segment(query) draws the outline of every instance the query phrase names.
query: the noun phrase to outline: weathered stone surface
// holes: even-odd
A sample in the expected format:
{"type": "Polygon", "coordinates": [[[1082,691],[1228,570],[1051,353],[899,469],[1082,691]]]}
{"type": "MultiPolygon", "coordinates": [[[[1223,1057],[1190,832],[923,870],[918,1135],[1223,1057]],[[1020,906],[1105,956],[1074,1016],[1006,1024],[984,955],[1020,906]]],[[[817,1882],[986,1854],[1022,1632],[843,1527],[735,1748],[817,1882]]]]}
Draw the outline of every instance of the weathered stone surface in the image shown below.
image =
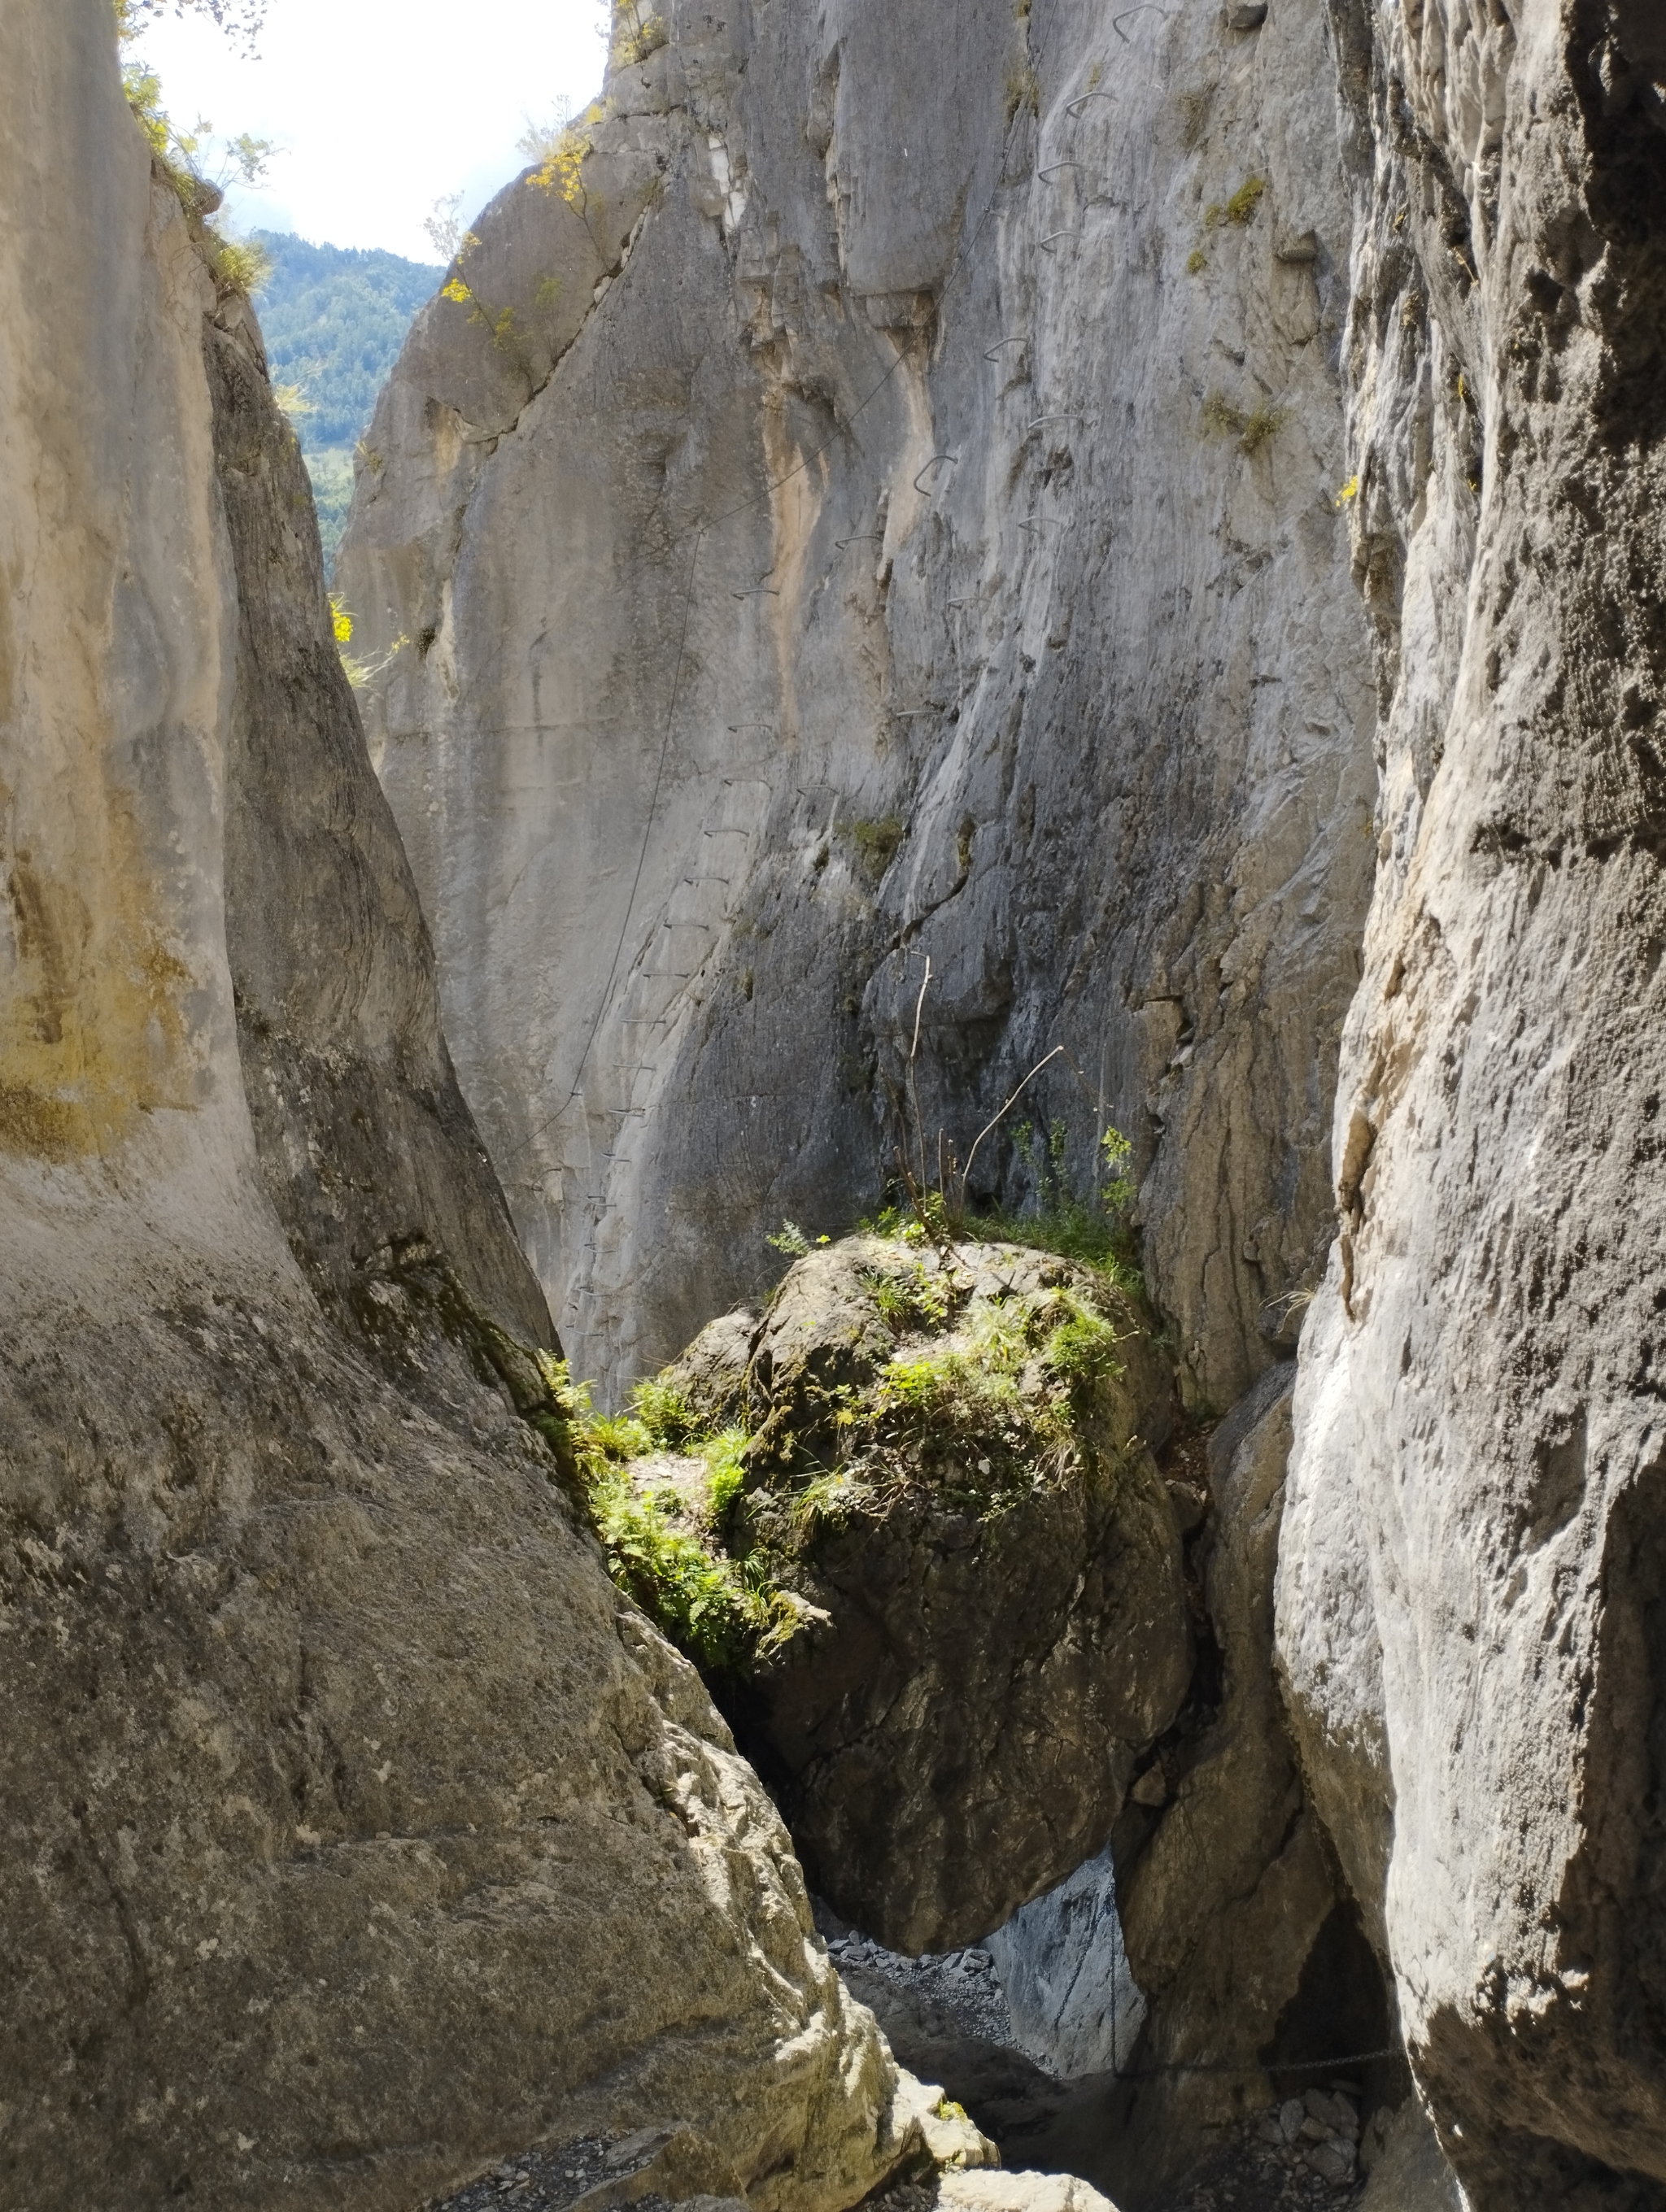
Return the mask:
{"type": "Polygon", "coordinates": [[[1117,1911],[1115,1869],[1109,1849],[1079,1868],[1061,1884],[1025,1906],[986,1941],[1005,1990],[1015,2039],[1022,2049],[1061,2080],[1115,2073],[1131,2061],[1146,2017],[1146,2003],[1129,1967],[1117,1911]]]}
{"type": "Polygon", "coordinates": [[[1534,2203],[1654,2205],[1666,2185],[1666,1968],[1660,1876],[1663,1545],[1661,1252],[1666,1222],[1657,1104],[1666,1082],[1666,764],[1663,763],[1666,243],[1666,139],[1657,128],[1657,10],[1535,0],[1505,12],[1434,0],[1421,10],[1337,14],[1360,174],[1349,340],[1355,564],[1381,632],[1382,841],[1363,984],[1347,1030],[1334,1164],[1341,1235],[1304,1338],[1280,1580],[1279,1637],[1307,1772],[1350,1881],[1393,1965],[1407,2039],[1447,2153],[1476,2212],[1534,2203]]]}
{"type": "MultiPolygon", "coordinates": [[[[1130,1967],[1149,2005],[1149,2027],[1137,2059],[1140,2068],[1244,2066],[1243,2075],[1183,2071],[1140,2084],[1132,2099],[1125,2131],[1155,2173],[1173,2172],[1190,2155],[1198,2129],[1241,2116],[1268,2099],[1271,2085],[1256,2071],[1271,2055],[1282,2016],[1298,1996],[1304,1968],[1337,1900],[1319,1833],[1305,1802],[1274,1675],[1273,1595],[1289,1431],[1291,1368],[1272,1370],[1210,1439],[1211,1512],[1199,1559],[1217,1669],[1191,1727],[1157,1755],[1163,1785],[1155,1808],[1132,1803],[1116,1837],[1120,1906],[1130,1967]]],[[[1326,2033],[1330,2022],[1302,2023],[1318,2040],[1291,2058],[1343,2054],[1326,2033]]]]}
{"type": "Polygon", "coordinates": [[[1116,2207],[1088,2184],[1072,2175],[1019,2171],[1006,2172],[973,2172],[944,2174],[936,2185],[936,2203],[952,2212],[1116,2212],[1116,2207]]]}
{"type": "Polygon", "coordinates": [[[1427,2117],[1414,2095],[1396,2109],[1388,2109],[1372,2118],[1360,2147],[1360,2163],[1366,2172],[1366,2182],[1357,2200],[1358,2212],[1464,2212],[1462,2196],[1427,2117]]]}
{"type": "Polygon", "coordinates": [[[1185,1709],[1131,1789],[1110,1844],[1126,1962],[1121,1977],[1098,1977],[1105,2000],[1116,1996],[1116,2063],[1125,2078],[1084,2081],[1055,2119],[1031,2140],[1027,2154],[1078,2171],[1133,2203],[1154,2202],[1274,2095],[1269,2074],[1277,2063],[1338,2059],[1392,2043],[1379,1971],[1338,1899],[1318,1828],[1305,1802],[1274,1676],[1273,1591],[1290,1425],[1291,1367],[1272,1370],[1212,1434],[1207,1454],[1209,1515],[1193,1553],[1208,1636],[1185,1709]],[[1139,2002],[1122,2014],[1122,1977],[1131,1974],[1139,2002]]]}
{"type": "Polygon", "coordinates": [[[612,1590],[532,1426],[537,1362],[503,1347],[554,1340],[447,1067],[419,911],[334,660],[303,472],[264,387],[247,314],[216,286],[122,100],[106,0],[19,0],[1,13],[0,447],[7,455],[0,673],[0,2203],[9,2208],[381,2208],[396,2212],[546,2133],[680,2124],[758,2205],[842,2207],[879,2179],[933,2121],[826,1961],[785,1832],[691,1671],[612,1590]]]}
{"type": "MultiPolygon", "coordinates": [[[[447,1021],[463,1082],[581,1372],[610,1386],[660,1365],[714,1312],[754,1297],[782,1215],[836,1233],[871,1203],[895,1142],[888,1091],[930,956],[919,1079],[927,1127],[961,1152],[1011,1085],[1056,1041],[1069,1048],[1029,1093],[1031,1119],[1064,1128],[1066,1180],[1086,1188],[1105,1118],[1134,1138],[1151,1275],[1196,1390],[1225,1406],[1293,1343],[1290,1295],[1316,1280],[1329,1226],[1324,1150],[1334,1060],[1371,869],[1369,633],[1347,578],[1336,347],[1349,222],[1319,0],[1285,0],[1252,34],[1207,8],[1110,17],[1096,0],[1056,0],[1042,17],[989,0],[940,9],[879,0],[710,11],[671,0],[666,47],[614,76],[573,205],[522,180],[487,210],[465,278],[541,335],[532,356],[454,300],[426,310],[380,408],[339,572],[373,653],[408,638],[369,702],[369,737],[435,925],[447,1021]],[[622,229],[650,172],[662,185],[626,248],[622,229]],[[605,210],[602,254],[579,216],[592,180],[605,210]]],[[[1022,1198],[1034,1180],[1008,1129],[979,1154],[980,1187],[1022,1198]]]]}

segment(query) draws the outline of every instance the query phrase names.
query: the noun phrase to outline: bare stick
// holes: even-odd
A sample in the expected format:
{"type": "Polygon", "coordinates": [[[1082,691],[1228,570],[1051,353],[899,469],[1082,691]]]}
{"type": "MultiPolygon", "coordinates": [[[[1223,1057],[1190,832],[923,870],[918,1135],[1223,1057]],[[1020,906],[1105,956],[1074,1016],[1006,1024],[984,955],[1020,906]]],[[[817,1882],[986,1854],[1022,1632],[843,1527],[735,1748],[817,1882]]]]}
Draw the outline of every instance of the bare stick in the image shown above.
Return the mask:
{"type": "Polygon", "coordinates": [[[914,1114],[920,1166],[919,1181],[922,1189],[928,1187],[922,1115],[918,1097],[916,1066],[924,1000],[932,976],[930,955],[926,959],[925,973],[916,1005],[916,1012],[909,1062],[908,1083],[914,1114]]]}
{"type": "Polygon", "coordinates": [[[923,1004],[931,978],[931,959],[927,955],[922,985],[918,997],[909,1059],[911,1066],[917,1056],[923,1004]]]}
{"type": "Polygon", "coordinates": [[[1032,1067],[993,1117],[979,1133],[969,1152],[964,1169],[961,1171],[962,1209],[964,1212],[965,1194],[969,1184],[970,1170],[977,1150],[985,1137],[995,1128],[1030,1083],[1050,1061],[1064,1052],[1065,1047],[1061,1044],[1057,1046],[1032,1067]]]}

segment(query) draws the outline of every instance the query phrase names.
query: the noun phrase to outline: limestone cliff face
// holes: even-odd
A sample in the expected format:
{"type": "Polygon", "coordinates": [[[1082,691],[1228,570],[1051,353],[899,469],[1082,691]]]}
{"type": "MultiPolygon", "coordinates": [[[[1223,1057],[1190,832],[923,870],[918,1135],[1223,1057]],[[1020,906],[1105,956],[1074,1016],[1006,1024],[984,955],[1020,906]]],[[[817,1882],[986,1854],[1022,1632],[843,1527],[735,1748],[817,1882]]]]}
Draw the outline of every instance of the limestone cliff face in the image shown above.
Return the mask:
{"type": "Polygon", "coordinates": [[[1639,5],[1428,3],[1337,17],[1359,173],[1348,345],[1355,562],[1379,629],[1383,761],[1379,869],[1361,991],[1347,1028],[1334,1160],[1341,1233],[1304,1341],[1279,1598],[1280,1642],[1318,1805],[1395,1968],[1408,2043],[1472,2205],[1658,2203],[1666,2172],[1661,1871],[1663,1228],[1660,1102],[1666,1065],[1666,780],[1662,437],[1666,432],[1666,49],[1657,10],[1639,5]]]}
{"type": "MultiPolygon", "coordinates": [[[[958,1149],[1043,1052],[1067,1046],[1025,1101],[1032,1121],[1064,1127],[1067,1180],[1086,1190],[1105,1121],[1134,1137],[1150,1272],[1199,1393],[1225,1405],[1293,1342],[1291,1297],[1317,1280],[1329,1226],[1325,1152],[1336,1040],[1352,988],[1372,859],[1370,635],[1350,574],[1339,370],[1350,222],[1326,18],[1316,0],[1285,0],[1258,31],[1231,31],[1211,9],[1116,11],[1097,0],[1036,7],[795,0],[714,11],[676,0],[657,51],[616,65],[585,156],[499,197],[451,289],[421,317],[378,412],[339,574],[374,651],[398,649],[368,707],[369,739],[434,921],[447,1028],[467,1093],[581,1371],[617,1382],[674,1354],[703,1320],[753,1291],[782,1215],[836,1230],[872,1201],[892,1159],[894,1079],[929,958],[920,1066],[926,1136],[958,1149]]],[[[979,1156],[982,1191],[1022,1196],[1028,1171],[1004,1134],[979,1156]]]]}
{"type": "Polygon", "coordinates": [[[271,398],[247,311],[222,298],[122,100],[106,0],[18,0],[0,15],[0,2204],[399,2207],[550,2131],[678,2119],[709,2137],[708,2172],[765,2204],[844,2205],[887,2169],[909,2136],[907,2085],[827,1964],[785,1833],[691,1673],[617,1596],[561,1495],[559,1460],[518,1413],[540,1407],[535,1350],[555,1340],[447,1063],[416,896],[333,652],[305,471],[271,398]]]}

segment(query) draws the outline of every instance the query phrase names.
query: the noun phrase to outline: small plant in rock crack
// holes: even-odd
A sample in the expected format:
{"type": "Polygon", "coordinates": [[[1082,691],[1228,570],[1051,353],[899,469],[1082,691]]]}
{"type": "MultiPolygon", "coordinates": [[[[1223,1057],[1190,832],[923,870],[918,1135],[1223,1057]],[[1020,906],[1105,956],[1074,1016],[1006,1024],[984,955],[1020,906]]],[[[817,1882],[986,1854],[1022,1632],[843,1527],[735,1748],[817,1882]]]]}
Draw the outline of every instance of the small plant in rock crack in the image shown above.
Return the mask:
{"type": "Polygon", "coordinates": [[[917,1258],[900,1273],[878,1269],[866,1271],[862,1279],[870,1290],[876,1310],[895,1335],[923,1329],[941,1328],[946,1323],[954,1297],[954,1285],[949,1272],[940,1268],[933,1273],[917,1258]]]}
{"type": "Polygon", "coordinates": [[[765,1237],[766,1243],[773,1249],[795,1260],[808,1255],[813,1249],[828,1246],[831,1240],[827,1234],[819,1234],[812,1239],[799,1224],[785,1218],[780,1231],[765,1237]]]}
{"type": "Polygon", "coordinates": [[[1206,210],[1204,219],[1206,228],[1213,228],[1225,224],[1246,228],[1253,220],[1267,188],[1265,179],[1252,175],[1246,179],[1225,203],[1212,204],[1206,210]]]}
{"type": "Polygon", "coordinates": [[[1015,62],[1007,69],[1004,89],[1004,122],[1008,128],[1021,111],[1027,107],[1032,115],[1039,115],[1040,81],[1034,67],[1015,62]]]}
{"type": "Polygon", "coordinates": [[[861,859],[874,876],[882,876],[889,867],[905,836],[905,826],[898,817],[890,817],[876,820],[855,819],[841,826],[861,859]]]}
{"type": "Polygon", "coordinates": [[[1274,437],[1288,419],[1287,410],[1261,403],[1248,414],[1232,404],[1219,392],[1207,395],[1201,411],[1206,435],[1230,435],[1237,440],[1241,452],[1250,457],[1274,437]]]}

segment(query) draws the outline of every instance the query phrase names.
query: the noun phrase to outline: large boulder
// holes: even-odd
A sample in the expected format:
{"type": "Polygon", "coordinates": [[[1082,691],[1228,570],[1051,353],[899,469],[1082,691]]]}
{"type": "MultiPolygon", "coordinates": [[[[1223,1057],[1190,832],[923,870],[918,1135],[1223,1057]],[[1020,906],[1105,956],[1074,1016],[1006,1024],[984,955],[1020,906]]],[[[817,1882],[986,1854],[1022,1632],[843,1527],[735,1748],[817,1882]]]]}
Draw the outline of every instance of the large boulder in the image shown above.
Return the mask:
{"type": "MultiPolygon", "coordinates": [[[[902,1951],[944,1950],[982,1936],[1102,1846],[1139,1755],[1170,1723],[1191,1675],[1191,1642],[1176,1512],[1153,1457],[1173,1418],[1171,1375],[1131,1302],[1098,1269],[1009,1244],[913,1245],[863,1235],[799,1261],[751,1335],[744,1387],[743,1486],[707,1532],[712,1547],[777,1586],[788,1609],[726,1692],[742,1738],[776,1792],[813,1885],[844,1916],[902,1951]]],[[[725,1370],[709,1337],[663,1386],[703,1376],[726,1406],[725,1370]]],[[[669,1469],[650,1459],[637,1480],[680,1508],[669,1469]]]]}

